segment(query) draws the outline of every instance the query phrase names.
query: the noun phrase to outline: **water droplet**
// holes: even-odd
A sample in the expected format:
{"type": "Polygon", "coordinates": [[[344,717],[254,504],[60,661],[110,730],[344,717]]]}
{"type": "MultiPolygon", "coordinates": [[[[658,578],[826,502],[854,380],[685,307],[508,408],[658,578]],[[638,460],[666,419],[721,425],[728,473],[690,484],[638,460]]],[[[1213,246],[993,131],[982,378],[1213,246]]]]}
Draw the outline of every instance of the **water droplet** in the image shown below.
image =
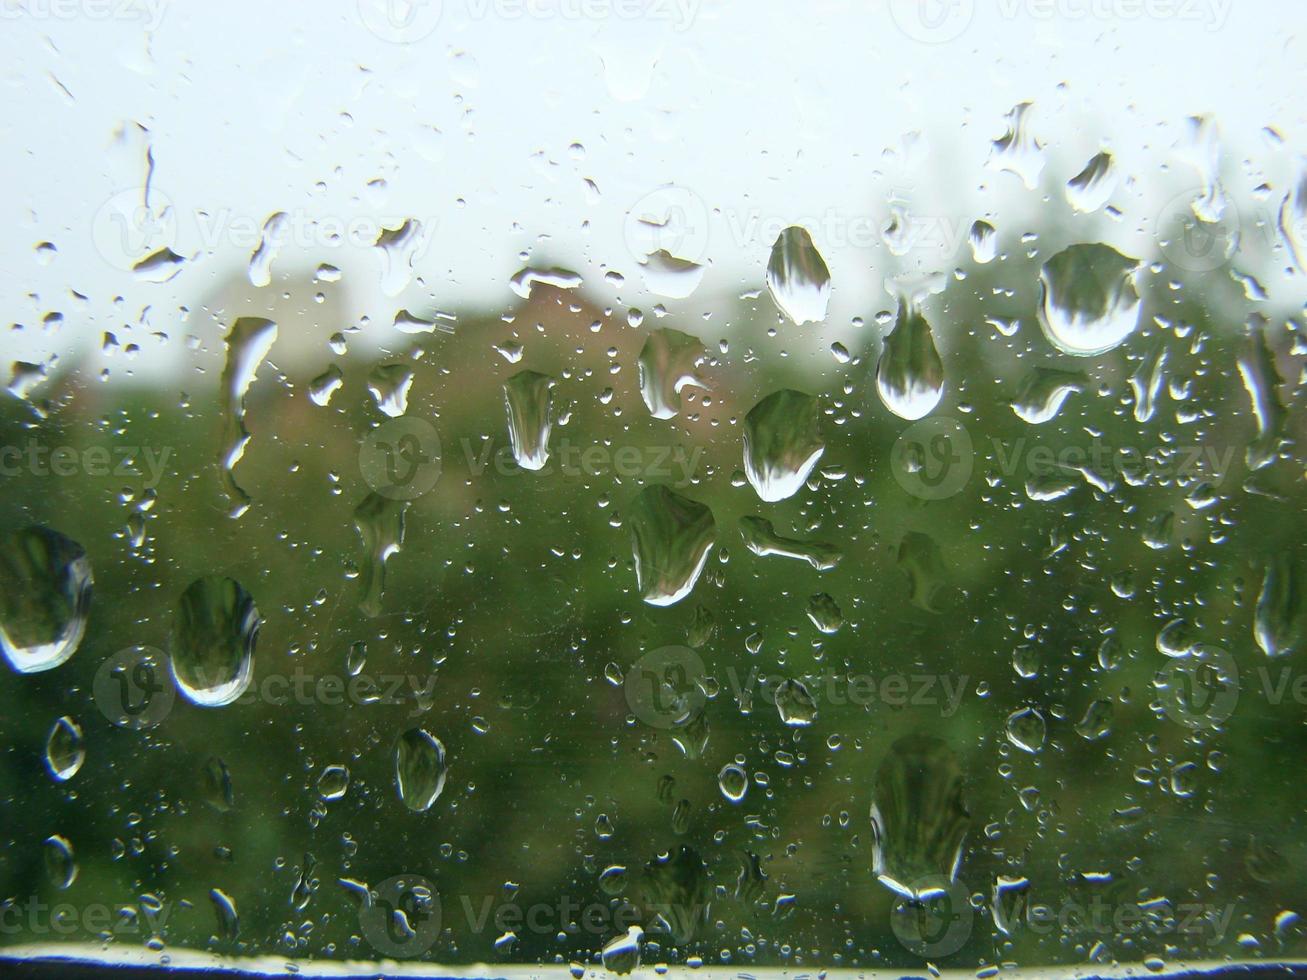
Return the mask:
{"type": "Polygon", "coordinates": [[[246,414],[245,397],[260,366],[276,340],[278,327],[273,321],[254,317],[243,317],[235,320],[225,340],[227,355],[221,381],[221,411],[224,423],[219,462],[223,485],[231,505],[230,517],[240,517],[250,507],[251,499],[236,482],[233,469],[242,458],[251,436],[245,425],[246,414]]]}
{"type": "Polygon", "coordinates": [[[47,739],[45,756],[46,768],[57,782],[66,782],[75,776],[85,760],[85,750],[82,729],[70,716],[62,716],[54,723],[47,739]]]}
{"type": "Polygon", "coordinates": [[[264,287],[271,283],[271,266],[286,236],[286,231],[289,224],[289,216],[284,212],[276,212],[267,218],[262,228],[260,243],[251,256],[248,265],[248,275],[251,283],[256,287],[264,287]]]}
{"type": "Polygon", "coordinates": [[[942,361],[935,345],[930,326],[920,308],[908,299],[901,299],[895,326],[885,338],[876,371],[876,389],[884,405],[897,416],[909,421],[921,419],[938,405],[944,390],[944,373],[942,361]]]}
{"type": "Polygon", "coordinates": [[[343,385],[343,375],[339,367],[335,364],[331,364],[325,371],[310,382],[309,389],[309,397],[316,404],[320,406],[328,406],[335,392],[343,385]]]}
{"type": "Polygon", "coordinates": [[[445,751],[441,742],[421,728],[413,728],[404,733],[397,742],[395,753],[395,765],[397,789],[401,800],[411,811],[422,812],[428,810],[440,795],[444,787],[447,771],[445,751]]]}
{"type": "Polygon", "coordinates": [[[1165,347],[1158,347],[1151,358],[1142,361],[1129,380],[1135,401],[1134,414],[1135,420],[1142,423],[1151,420],[1155,411],[1156,400],[1164,381],[1168,355],[1165,347]]]}
{"type": "Polygon", "coordinates": [[[598,882],[601,890],[606,894],[612,896],[619,896],[626,890],[628,877],[626,866],[619,864],[606,866],[599,876],[598,882]]]}
{"type": "Polygon", "coordinates": [[[1083,738],[1090,741],[1100,740],[1110,735],[1113,717],[1113,707],[1110,701],[1103,699],[1097,699],[1090,703],[1081,719],[1075,726],[1076,732],[1083,738]]]}
{"type": "Polygon", "coordinates": [[[544,468],[549,458],[549,438],[553,423],[552,412],[552,392],[556,381],[549,376],[535,371],[524,370],[510,378],[503,386],[511,447],[515,460],[522,468],[535,471],[544,468]]]}
{"type": "Polygon", "coordinates": [[[1238,370],[1244,386],[1249,396],[1256,425],[1256,437],[1248,446],[1244,454],[1249,469],[1262,469],[1277,459],[1283,440],[1287,414],[1277,390],[1282,381],[1266,339],[1266,319],[1258,315],[1252,318],[1248,326],[1248,332],[1238,355],[1238,370]]]}
{"type": "Polygon", "coordinates": [[[392,324],[397,331],[409,335],[431,334],[437,331],[454,334],[453,315],[437,311],[435,315],[430,318],[421,317],[405,309],[401,309],[395,314],[392,324]]]}
{"type": "Polygon", "coordinates": [[[1070,394],[1084,391],[1087,379],[1083,372],[1073,372],[1047,368],[1034,368],[1023,379],[1011,404],[1014,413],[1025,422],[1032,424],[1041,424],[1049,421],[1055,417],[1070,394]]]}
{"type": "Polygon", "coordinates": [[[702,571],[716,536],[715,522],[710,508],[660,485],[652,485],[640,492],[631,505],[628,523],[632,536],[637,586],[644,601],[652,605],[663,606],[675,604],[691,592],[702,571]]]}
{"type": "Polygon", "coordinates": [[[414,379],[414,372],[408,365],[399,363],[377,365],[369,375],[368,388],[379,410],[386,415],[393,418],[404,415],[407,410],[408,394],[414,379]]]}
{"type": "Polygon", "coordinates": [[[1021,644],[1013,650],[1012,667],[1019,677],[1026,679],[1032,679],[1038,676],[1041,664],[1042,658],[1039,648],[1032,644],[1021,644]]]}
{"type": "Polygon", "coordinates": [[[366,665],[367,657],[367,644],[362,641],[355,641],[350,647],[346,657],[346,671],[349,676],[353,677],[361,674],[366,665]]]}
{"type": "Polygon", "coordinates": [[[973,260],[978,264],[986,264],[992,261],[997,255],[997,235],[995,227],[987,221],[981,220],[976,220],[971,227],[969,234],[969,242],[972,250],[973,260]]]}
{"type": "Polygon", "coordinates": [[[1046,723],[1041,713],[1035,707],[1027,707],[1018,710],[1009,715],[1006,724],[1006,734],[1009,742],[1024,751],[1033,754],[1041,751],[1046,735],[1046,723]]]}
{"type": "Polygon", "coordinates": [[[356,508],[353,515],[354,523],[362,543],[363,557],[360,574],[360,593],[359,608],[366,615],[374,617],[381,614],[385,580],[385,563],[393,555],[399,552],[404,540],[405,515],[410,502],[371,491],[356,508]]]}
{"type": "Polygon", "coordinates": [[[43,841],[43,853],[45,870],[48,878],[57,889],[65,890],[71,886],[77,877],[78,869],[72,845],[68,839],[59,835],[52,835],[43,841]]]}
{"type": "Polygon", "coordinates": [[[49,670],[66,662],[78,648],[85,631],[92,593],[93,575],[83,547],[48,527],[33,525],[8,535],[0,547],[0,648],[11,667],[20,674],[49,670]]]}
{"type": "Polygon", "coordinates": [[[614,937],[604,944],[601,951],[601,960],[605,969],[615,974],[627,974],[633,972],[640,964],[642,931],[641,927],[633,925],[625,933],[614,937]]]}
{"type": "Polygon", "coordinates": [[[874,871],[880,881],[897,894],[920,901],[942,894],[956,877],[961,860],[963,843],[970,817],[963,800],[962,769],[954,753],[944,741],[932,735],[914,734],[896,740],[876,773],[871,810],[874,871]]]}
{"type": "Polygon", "coordinates": [[[781,311],[796,325],[825,320],[831,289],[830,274],[808,231],[800,226],[790,226],[782,231],[773,246],[766,272],[766,282],[773,300],[781,311]]]}
{"type": "Polygon", "coordinates": [[[1033,103],[1025,102],[1017,105],[1007,114],[1008,128],[1004,135],[992,143],[991,153],[986,165],[993,170],[1010,172],[1018,176],[1029,190],[1036,188],[1045,163],[1043,144],[1028,132],[1029,118],[1033,103]]]}
{"type": "Polygon", "coordinates": [[[1259,647],[1268,657],[1277,657],[1292,653],[1300,638],[1301,613],[1297,569],[1288,551],[1278,551],[1267,563],[1254,615],[1254,636],[1259,647]]]}
{"type": "Polygon", "coordinates": [[[718,777],[718,786],[724,797],[731,803],[740,803],[747,793],[749,783],[748,775],[742,766],[736,763],[729,763],[720,770],[718,777]]]}
{"type": "Polygon", "coordinates": [[[565,290],[577,288],[583,281],[581,276],[569,270],[558,268],[525,267],[511,277],[510,286],[517,295],[523,298],[529,298],[533,286],[537,283],[565,290]]]}
{"type": "Polygon", "coordinates": [[[664,249],[660,249],[646,256],[641,266],[646,285],[650,291],[670,299],[683,299],[692,294],[702,280],[704,268],[696,262],[674,256],[664,249]]]}
{"type": "Polygon", "coordinates": [[[807,727],[814,723],[817,713],[817,704],[810,691],[801,681],[793,679],[785,679],[776,687],[774,699],[779,717],[785,725],[793,727],[807,727]]]}
{"type": "Polygon", "coordinates": [[[1082,356],[1101,354],[1118,346],[1136,329],[1142,306],[1133,280],[1139,263],[1102,244],[1076,244],[1068,247],[1048,260],[1041,270],[1041,303],[1038,311],[1040,323],[1048,340],[1064,353],[1082,356]]]}
{"type": "Polygon", "coordinates": [[[810,620],[819,631],[825,634],[836,634],[843,624],[843,617],[840,608],[834,599],[828,593],[818,593],[810,597],[807,608],[807,614],[810,620]]]}
{"type": "Polygon", "coordinates": [[[669,328],[661,328],[650,332],[637,361],[640,391],[645,404],[654,418],[669,419],[677,416],[681,409],[680,393],[685,387],[708,388],[696,371],[707,358],[707,352],[700,340],[694,336],[669,328]]]}
{"type": "Polygon", "coordinates": [[[203,793],[206,802],[220,812],[230,811],[234,806],[234,791],[229,769],[219,757],[211,756],[207,761],[201,773],[203,793]]]}
{"type": "Polygon", "coordinates": [[[824,452],[825,444],[819,428],[820,407],[816,398],[796,390],[782,389],[761,400],[746,416],[744,427],[744,464],[747,478],[763,501],[773,502],[789,498],[802,487],[824,452]]]}
{"type": "Polygon", "coordinates": [[[218,576],[208,576],[196,580],[181,594],[169,638],[171,671],[178,688],[195,704],[204,707],[218,707],[232,703],[244,693],[253,676],[253,658],[260,626],[260,619],[252,597],[234,579],[218,576]]]}
{"type": "Polygon", "coordinates": [[[167,246],[145,256],[132,266],[135,277],[144,282],[159,284],[168,282],[180,272],[187,260],[167,246]]]}
{"type": "Polygon", "coordinates": [[[381,285],[386,296],[396,296],[406,288],[411,280],[413,265],[425,246],[426,236],[422,223],[415,219],[408,219],[395,229],[382,229],[373,245],[381,255],[382,264],[381,285]]]}
{"type": "Polygon", "coordinates": [[[1279,217],[1279,227],[1294,263],[1301,272],[1307,275],[1307,156],[1298,160],[1298,173],[1282,202],[1279,217]]]}
{"type": "Polygon", "coordinates": [[[749,515],[740,518],[739,525],[746,546],[752,553],[761,557],[776,556],[806,561],[817,571],[828,571],[836,567],[842,556],[841,552],[833,545],[816,542],[807,542],[778,535],[771,521],[761,517],[749,515]]]}
{"type": "Polygon", "coordinates": [[[239,918],[235,900],[220,889],[212,888],[209,894],[215,913],[219,940],[233,942],[239,937],[239,918]]]}
{"type": "Polygon", "coordinates": [[[1083,170],[1069,181],[1066,187],[1066,198],[1074,210],[1083,213],[1091,213],[1100,209],[1108,200],[1117,187],[1117,173],[1111,153],[1103,150],[1091,158],[1083,170]]]}
{"type": "Polygon", "coordinates": [[[333,801],[342,798],[348,790],[350,775],[348,767],[338,764],[334,764],[324,767],[317,781],[317,792],[320,798],[326,801],[333,801]]]}

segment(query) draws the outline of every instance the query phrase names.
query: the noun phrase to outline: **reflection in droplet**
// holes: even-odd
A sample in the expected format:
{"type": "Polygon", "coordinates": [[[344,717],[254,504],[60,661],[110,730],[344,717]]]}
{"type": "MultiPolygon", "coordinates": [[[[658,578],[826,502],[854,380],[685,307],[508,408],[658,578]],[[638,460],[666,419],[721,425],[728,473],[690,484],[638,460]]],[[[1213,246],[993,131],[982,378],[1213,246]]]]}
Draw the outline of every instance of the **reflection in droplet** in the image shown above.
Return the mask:
{"type": "Polygon", "coordinates": [[[242,458],[251,436],[245,425],[245,398],[258,370],[277,338],[277,326],[273,321],[255,317],[241,317],[234,322],[226,339],[227,357],[221,380],[221,394],[223,430],[219,460],[220,475],[231,506],[230,517],[240,517],[250,507],[250,497],[235,481],[233,469],[242,458]]]}
{"type": "Polygon", "coordinates": [[[253,600],[237,581],[219,575],[196,579],[182,594],[175,613],[169,640],[171,670],[177,686],[188,699],[201,707],[218,707],[232,703],[244,693],[253,675],[253,658],[261,621],[253,600]]]}
{"type": "Polygon", "coordinates": [[[670,328],[661,328],[650,332],[638,358],[639,387],[645,404],[654,418],[667,419],[675,417],[681,410],[680,392],[686,387],[707,388],[706,384],[696,373],[707,357],[707,352],[699,338],[670,328]]]}
{"type": "Polygon", "coordinates": [[[826,317],[831,287],[830,273],[807,230],[797,225],[782,230],[773,246],[766,273],[766,283],[774,302],[794,324],[823,321],[826,317]]]}
{"type": "Polygon", "coordinates": [[[871,809],[874,872],[880,881],[897,894],[920,900],[941,894],[956,877],[962,857],[962,846],[970,818],[963,800],[963,778],[961,766],[948,744],[938,737],[915,733],[894,742],[875,776],[871,809]]]}
{"type": "Polygon", "coordinates": [[[512,453],[518,465],[527,470],[541,470],[549,459],[549,438],[553,423],[552,410],[552,392],[556,381],[549,376],[535,371],[524,370],[511,377],[503,386],[506,408],[508,429],[512,453]]]}
{"type": "Polygon", "coordinates": [[[440,795],[444,787],[447,771],[447,767],[444,747],[440,741],[421,728],[414,728],[405,732],[398,740],[395,751],[396,786],[401,800],[411,811],[422,812],[428,810],[440,795]]]}
{"type": "Polygon", "coordinates": [[[644,601],[652,605],[663,606],[674,604],[690,593],[699,578],[715,540],[715,522],[710,508],[660,485],[644,488],[632,503],[627,521],[632,537],[637,586],[644,601]]]}
{"type": "Polygon", "coordinates": [[[71,539],[47,527],[36,525],[8,534],[0,544],[0,650],[16,673],[31,673],[52,669],[66,662],[78,648],[85,631],[92,593],[93,576],[84,549],[71,539]]]}
{"type": "Polygon", "coordinates": [[[1083,356],[1100,354],[1119,346],[1135,329],[1140,318],[1141,302],[1133,280],[1139,263],[1102,244],[1079,244],[1070,246],[1049,259],[1042,268],[1039,319],[1046,336],[1052,344],[1065,353],[1083,356]]]}
{"type": "Polygon", "coordinates": [[[900,418],[911,421],[921,419],[938,405],[944,391],[944,373],[942,361],[935,345],[930,326],[921,310],[916,304],[904,299],[900,301],[896,324],[885,340],[876,371],[876,389],[884,405],[900,418]]]}
{"type": "Polygon", "coordinates": [[[748,776],[744,768],[736,762],[726,764],[718,773],[718,786],[724,797],[731,803],[740,803],[747,793],[749,782],[748,776]]]}
{"type": "Polygon", "coordinates": [[[977,264],[986,264],[992,261],[997,255],[997,233],[995,227],[985,220],[976,220],[971,227],[969,234],[969,243],[972,251],[973,259],[977,264]]]}
{"type": "Polygon", "coordinates": [[[761,500],[773,502],[789,498],[801,489],[824,452],[825,444],[820,431],[820,405],[815,397],[791,389],[782,389],[769,395],[752,408],[745,419],[743,436],[745,473],[761,500]]]}

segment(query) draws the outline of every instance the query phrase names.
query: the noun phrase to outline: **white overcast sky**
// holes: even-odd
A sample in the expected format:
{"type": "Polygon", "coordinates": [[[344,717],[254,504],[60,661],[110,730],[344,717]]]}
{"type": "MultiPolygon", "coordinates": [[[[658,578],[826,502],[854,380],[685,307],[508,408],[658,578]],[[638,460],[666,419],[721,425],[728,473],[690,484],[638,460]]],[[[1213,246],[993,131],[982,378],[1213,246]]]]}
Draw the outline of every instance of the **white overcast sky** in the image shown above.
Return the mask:
{"type": "Polygon", "coordinates": [[[1013,104],[1032,101],[1031,130],[1047,146],[1046,178],[1060,186],[1101,147],[1111,147],[1129,179],[1113,197],[1122,219],[1081,219],[1124,249],[1144,252],[1161,193],[1197,183],[1196,172],[1174,151],[1190,115],[1208,113],[1218,121],[1226,184],[1237,200],[1265,181],[1275,188],[1263,206],[1274,212],[1307,140],[1307,67],[1301,3],[1278,0],[897,0],[891,3],[771,0],[432,0],[408,10],[408,1],[296,0],[0,0],[5,101],[0,286],[6,309],[6,360],[67,352],[153,307],[152,327],[180,338],[176,309],[197,304],[217,281],[248,261],[252,232],[274,211],[288,212],[292,239],[273,264],[274,275],[332,262],[352,289],[350,315],[388,322],[400,306],[512,305],[508,277],[524,264],[519,256],[574,268],[598,297],[646,307],[652,304],[624,230],[636,202],[665,184],[686,188],[711,214],[689,243],[709,266],[696,292],[667,306],[698,313],[713,299],[761,287],[771,234],[789,222],[808,223],[833,272],[834,292],[826,333],[834,340],[850,319],[885,306],[881,277],[890,257],[876,237],[891,195],[902,196],[943,241],[907,257],[912,266],[952,269],[958,231],[982,214],[1008,232],[1046,205],[1016,177],[983,166],[1013,104]],[[172,202],[171,246],[192,260],[167,283],[141,282],[105,255],[106,202],[141,190],[143,144],[114,145],[114,131],[134,122],[149,129],[156,199],[172,202]],[[423,279],[395,298],[382,295],[376,250],[324,243],[314,221],[332,219],[361,235],[406,216],[425,220],[432,235],[416,266],[423,279]],[[42,331],[39,320],[52,309],[66,313],[62,329],[42,331]],[[43,262],[33,247],[48,239],[59,251],[43,262]],[[407,22],[408,40],[377,36],[407,22]],[[627,277],[620,288],[602,280],[609,268],[627,277]]]}

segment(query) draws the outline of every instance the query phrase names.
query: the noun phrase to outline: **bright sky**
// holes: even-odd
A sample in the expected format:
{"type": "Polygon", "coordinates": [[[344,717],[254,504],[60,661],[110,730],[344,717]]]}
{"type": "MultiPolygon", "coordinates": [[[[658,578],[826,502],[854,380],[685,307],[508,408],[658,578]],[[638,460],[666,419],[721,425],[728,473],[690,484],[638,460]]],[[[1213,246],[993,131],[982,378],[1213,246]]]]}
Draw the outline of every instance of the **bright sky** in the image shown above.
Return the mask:
{"type": "Polygon", "coordinates": [[[1122,218],[1077,218],[1124,250],[1147,251],[1161,203],[1200,178],[1177,151],[1191,114],[1210,113],[1218,123],[1223,181],[1235,201],[1265,181],[1273,188],[1247,223],[1272,219],[1307,141],[1307,63],[1300,3],[1217,0],[811,0],[275,0],[0,0],[6,108],[0,279],[8,319],[27,328],[5,333],[5,360],[63,354],[113,328],[125,342],[142,307],[153,306],[151,326],[179,340],[178,306],[196,306],[230,270],[244,268],[269,214],[285,211],[287,240],[271,270],[301,277],[322,261],[338,266],[350,291],[349,317],[368,314],[387,330],[396,309],[515,303],[508,279],[525,264],[566,265],[605,301],[652,306],[638,263],[652,232],[629,217],[675,205],[687,216],[671,250],[708,265],[696,292],[666,306],[698,314],[718,299],[760,287],[772,239],[785,224],[806,224],[832,270],[834,288],[823,343],[887,304],[881,280],[893,260],[879,236],[893,196],[907,201],[920,242],[901,262],[924,270],[956,267],[971,220],[987,214],[1002,234],[1043,206],[1067,210],[1059,189],[1100,148],[1111,147],[1126,178],[1111,199],[1122,218]],[[1016,176],[983,166],[1010,109],[1030,100],[1030,132],[1046,146],[1045,203],[1016,176]],[[421,220],[428,235],[414,266],[421,279],[393,297],[381,290],[381,256],[368,243],[406,218],[421,220]],[[145,246],[168,245],[189,260],[170,282],[144,282],[125,269],[145,246]],[[163,216],[150,236],[122,223],[141,202],[147,143],[154,158],[151,205],[163,216]],[[58,331],[40,327],[50,310],[66,315],[58,331]],[[623,286],[603,281],[608,269],[626,277],[623,286]]]}

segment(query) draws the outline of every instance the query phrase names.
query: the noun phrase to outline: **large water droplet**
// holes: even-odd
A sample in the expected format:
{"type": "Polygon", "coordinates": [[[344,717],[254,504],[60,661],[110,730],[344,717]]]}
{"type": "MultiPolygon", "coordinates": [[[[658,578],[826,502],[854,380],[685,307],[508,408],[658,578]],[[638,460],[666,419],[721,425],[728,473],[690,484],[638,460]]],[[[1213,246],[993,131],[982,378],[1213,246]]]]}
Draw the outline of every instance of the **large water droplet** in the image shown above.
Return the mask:
{"type": "Polygon", "coordinates": [[[204,707],[218,707],[232,703],[244,693],[253,676],[253,658],[261,621],[252,598],[234,579],[218,576],[208,576],[194,581],[181,595],[172,626],[169,649],[172,675],[179,689],[195,704],[204,707]]]}
{"type": "Polygon", "coordinates": [[[408,219],[395,229],[383,229],[373,245],[380,254],[382,262],[381,287],[386,296],[397,296],[411,282],[413,265],[426,243],[426,235],[423,224],[415,219],[408,219]]]}
{"type": "Polygon", "coordinates": [[[1282,236],[1299,271],[1307,275],[1307,156],[1298,160],[1299,171],[1289,190],[1282,201],[1279,217],[1279,225],[1282,236]]]}
{"type": "Polygon", "coordinates": [[[401,801],[412,811],[421,812],[428,810],[440,795],[444,787],[447,771],[445,751],[441,742],[422,728],[414,728],[405,732],[398,740],[395,751],[396,784],[401,801]]]}
{"type": "Polygon", "coordinates": [[[687,387],[707,388],[706,384],[697,375],[697,370],[706,358],[707,352],[700,339],[669,327],[651,331],[637,360],[640,391],[645,404],[654,418],[667,419],[675,417],[681,409],[680,392],[687,387]]]}
{"type": "Polygon", "coordinates": [[[704,270],[701,264],[672,255],[666,249],[660,249],[646,256],[641,266],[646,285],[653,292],[670,299],[683,299],[692,294],[702,279],[704,270]]]}
{"type": "Polygon", "coordinates": [[[973,260],[978,264],[987,264],[997,256],[997,233],[995,227],[987,221],[981,220],[976,220],[971,227],[969,234],[969,243],[972,250],[973,260]]]}
{"type": "Polygon", "coordinates": [[[511,448],[516,461],[524,470],[541,470],[549,459],[549,438],[553,423],[552,412],[552,392],[556,381],[549,376],[535,371],[525,370],[510,378],[503,386],[511,448]]]}
{"type": "Polygon", "coordinates": [[[806,727],[812,725],[816,719],[817,711],[816,700],[806,686],[801,681],[793,679],[784,679],[777,687],[774,693],[774,701],[779,717],[785,725],[793,727],[806,727]]]}
{"type": "Polygon", "coordinates": [[[796,324],[823,321],[826,316],[831,288],[830,273],[807,230],[797,225],[782,230],[773,246],[766,272],[766,283],[774,302],[787,317],[796,324]]]}
{"type": "Polygon", "coordinates": [[[226,339],[227,356],[221,380],[221,408],[224,425],[219,461],[220,474],[231,506],[230,514],[233,518],[241,516],[250,507],[250,497],[236,482],[233,470],[242,457],[251,436],[245,425],[245,396],[259,368],[277,338],[277,325],[271,320],[253,317],[241,317],[234,322],[226,339]]]}
{"type": "Polygon", "coordinates": [[[59,666],[74,654],[84,635],[92,592],[92,572],[84,550],[78,543],[45,526],[31,526],[8,535],[0,546],[0,648],[11,667],[19,673],[39,672],[59,666]]]}
{"type": "Polygon", "coordinates": [[[405,514],[411,501],[398,499],[371,492],[356,508],[353,515],[355,526],[362,540],[363,558],[360,574],[360,609],[368,616],[380,616],[384,589],[385,563],[390,557],[399,551],[403,543],[405,514]]]}
{"type": "Polygon", "coordinates": [[[961,860],[963,842],[970,818],[963,800],[963,778],[960,764],[948,744],[933,735],[917,734],[901,738],[892,745],[876,774],[871,808],[874,871],[880,881],[894,892],[919,901],[943,894],[956,876],[961,860]]]}
{"type": "Polygon", "coordinates": [[[57,782],[66,782],[75,776],[85,760],[85,750],[82,729],[70,716],[62,716],[54,723],[47,739],[45,755],[46,768],[57,782]]]}
{"type": "Polygon", "coordinates": [[[532,287],[537,283],[561,289],[572,289],[581,285],[583,281],[581,276],[574,272],[560,268],[525,267],[511,277],[510,286],[517,295],[525,299],[531,295],[532,287]]]}
{"type": "Polygon", "coordinates": [[[289,216],[284,212],[276,212],[267,218],[261,232],[260,244],[252,254],[248,264],[248,273],[251,283],[256,287],[268,286],[272,279],[271,266],[286,236],[286,231],[289,224],[289,216]]]}
{"type": "Polygon", "coordinates": [[[923,418],[938,405],[944,390],[944,373],[942,361],[935,345],[930,326],[920,308],[913,302],[903,298],[900,302],[896,324],[885,340],[876,371],[876,383],[878,394],[887,408],[902,419],[913,421],[923,418]]]}
{"type": "Polygon", "coordinates": [[[637,586],[644,601],[652,605],[663,606],[674,604],[690,593],[699,577],[715,540],[716,529],[712,512],[707,506],[676,493],[661,484],[644,488],[633,501],[627,522],[632,535],[637,586]]]}
{"type": "Polygon", "coordinates": [[[328,406],[335,392],[343,385],[343,375],[340,368],[333,362],[325,371],[310,382],[309,389],[309,397],[316,404],[320,406],[328,406]]]}
{"type": "Polygon", "coordinates": [[[1134,281],[1138,261],[1121,254],[1109,246],[1095,243],[1072,245],[1050,258],[1042,268],[1039,319],[1046,336],[1052,344],[1065,353],[1083,356],[1101,354],[1118,346],[1136,329],[1142,306],[1134,281]]]}
{"type": "Polygon", "coordinates": [[[766,397],[750,410],[744,422],[744,463],[746,476],[762,500],[772,502],[786,499],[798,492],[821,457],[825,447],[819,428],[820,408],[817,398],[792,389],[782,389],[766,397]]]}
{"type": "Polygon", "coordinates": [[[810,620],[819,631],[825,634],[836,634],[843,624],[843,617],[840,607],[828,593],[818,593],[810,597],[807,608],[807,614],[810,620]]]}

